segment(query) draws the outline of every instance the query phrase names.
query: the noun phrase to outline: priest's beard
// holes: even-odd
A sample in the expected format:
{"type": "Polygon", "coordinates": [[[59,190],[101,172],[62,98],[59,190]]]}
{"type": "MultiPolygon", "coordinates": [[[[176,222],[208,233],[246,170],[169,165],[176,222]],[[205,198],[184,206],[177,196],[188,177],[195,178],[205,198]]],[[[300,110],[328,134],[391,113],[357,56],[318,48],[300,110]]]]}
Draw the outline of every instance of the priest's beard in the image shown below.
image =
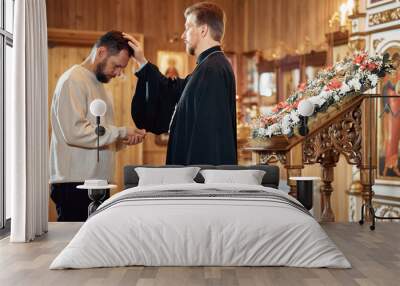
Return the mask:
{"type": "Polygon", "coordinates": [[[193,56],[194,54],[195,56],[195,47],[192,46],[188,46],[187,49],[188,54],[193,56]]]}
{"type": "Polygon", "coordinates": [[[106,66],[107,58],[102,61],[102,62],[98,64],[96,68],[95,73],[97,80],[103,83],[108,83],[110,79],[104,72],[105,66],[106,66]]]}

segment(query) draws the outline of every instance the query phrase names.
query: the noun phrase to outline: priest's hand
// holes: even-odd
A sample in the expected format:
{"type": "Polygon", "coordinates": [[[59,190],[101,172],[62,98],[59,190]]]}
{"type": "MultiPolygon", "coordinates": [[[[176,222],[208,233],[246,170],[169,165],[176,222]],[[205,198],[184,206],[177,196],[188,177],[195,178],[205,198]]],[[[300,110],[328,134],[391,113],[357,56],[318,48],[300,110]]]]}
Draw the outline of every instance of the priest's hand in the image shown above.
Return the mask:
{"type": "Polygon", "coordinates": [[[129,128],[127,130],[127,135],[122,142],[127,145],[133,145],[137,144],[142,143],[145,137],[146,133],[147,132],[143,129],[129,128]]]}
{"type": "Polygon", "coordinates": [[[124,33],[123,32],[123,37],[128,40],[128,43],[130,47],[134,50],[134,54],[133,58],[137,61],[140,66],[141,66],[147,63],[147,61],[144,55],[143,47],[142,47],[141,43],[132,36],[128,34],[124,33]]]}

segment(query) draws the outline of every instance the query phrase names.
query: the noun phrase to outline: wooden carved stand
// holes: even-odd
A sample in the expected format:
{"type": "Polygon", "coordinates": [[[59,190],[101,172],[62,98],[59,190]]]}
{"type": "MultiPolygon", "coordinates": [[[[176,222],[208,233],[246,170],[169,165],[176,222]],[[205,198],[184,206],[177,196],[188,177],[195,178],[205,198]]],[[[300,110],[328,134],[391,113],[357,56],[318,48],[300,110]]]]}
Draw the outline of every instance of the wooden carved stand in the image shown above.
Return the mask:
{"type": "MultiPolygon", "coordinates": [[[[368,162],[369,162],[368,166],[362,166],[361,171],[360,169],[361,182],[363,186],[362,196],[363,198],[363,203],[361,209],[361,218],[359,222],[360,225],[363,225],[365,220],[372,221],[370,228],[371,230],[375,230],[375,225],[376,219],[387,220],[400,219],[400,217],[389,217],[377,216],[373,207],[372,203],[372,199],[374,194],[372,190],[372,186],[376,175],[376,168],[369,168],[374,162],[376,167],[376,155],[372,156],[371,154],[377,154],[376,145],[376,138],[370,137],[374,132],[368,133],[363,134],[363,136],[368,136],[365,144],[370,147],[369,151],[368,162]]],[[[376,98],[382,98],[383,96],[379,94],[368,94],[368,101],[371,102],[376,98]]],[[[362,120],[375,120],[370,124],[376,131],[376,125],[371,125],[376,123],[376,118],[366,117],[362,120]]],[[[369,108],[368,112],[371,113],[376,114],[375,110],[372,108],[376,107],[371,104],[367,106],[369,108]]],[[[390,96],[384,96],[387,98],[392,97],[398,99],[400,95],[394,95],[390,96]]]]}
{"type": "MultiPolygon", "coordinates": [[[[335,218],[331,205],[332,183],[334,179],[334,170],[340,155],[344,155],[348,164],[355,165],[360,169],[363,201],[366,206],[371,205],[373,195],[372,188],[375,176],[377,163],[376,152],[376,104],[374,100],[367,100],[368,95],[351,96],[350,98],[339,106],[331,107],[326,112],[309,121],[308,127],[310,131],[306,136],[295,135],[289,138],[282,136],[275,136],[261,141],[253,140],[248,149],[255,153],[258,164],[267,164],[279,162],[285,166],[288,178],[297,176],[301,176],[301,172],[305,164],[312,164],[319,163],[322,168],[322,184],[321,188],[322,202],[322,211],[321,222],[333,222],[335,218]]],[[[296,196],[296,182],[288,179],[291,195],[296,196]]],[[[370,211],[366,211],[364,219],[369,222],[372,218],[370,211]]]]}

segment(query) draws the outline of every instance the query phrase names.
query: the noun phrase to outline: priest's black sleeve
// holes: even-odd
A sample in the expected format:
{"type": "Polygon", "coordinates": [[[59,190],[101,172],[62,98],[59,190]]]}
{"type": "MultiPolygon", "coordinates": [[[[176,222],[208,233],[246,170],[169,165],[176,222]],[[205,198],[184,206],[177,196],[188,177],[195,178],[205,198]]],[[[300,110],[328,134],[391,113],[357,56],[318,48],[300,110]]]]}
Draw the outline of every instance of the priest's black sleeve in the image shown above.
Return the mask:
{"type": "Polygon", "coordinates": [[[131,106],[131,115],[137,127],[156,134],[159,134],[167,132],[169,128],[169,124],[176,105],[186,84],[188,78],[184,79],[171,79],[166,77],[160,72],[156,66],[148,62],[143,68],[136,73],[138,80],[131,106]]]}

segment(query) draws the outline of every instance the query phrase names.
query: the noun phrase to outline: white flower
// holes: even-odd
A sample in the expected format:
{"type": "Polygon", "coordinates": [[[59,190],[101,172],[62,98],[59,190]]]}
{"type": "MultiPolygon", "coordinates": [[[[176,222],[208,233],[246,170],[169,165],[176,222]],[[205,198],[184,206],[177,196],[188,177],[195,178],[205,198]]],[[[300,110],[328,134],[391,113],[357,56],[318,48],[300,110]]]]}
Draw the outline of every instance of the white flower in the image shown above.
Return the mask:
{"type": "Polygon", "coordinates": [[[271,125],[267,128],[270,130],[268,130],[270,134],[275,134],[279,133],[279,132],[281,129],[281,127],[279,123],[275,123],[271,125]]]}
{"type": "Polygon", "coordinates": [[[348,93],[351,89],[349,85],[347,84],[345,83],[347,82],[343,82],[339,92],[342,95],[344,95],[348,93]]]}
{"type": "Polygon", "coordinates": [[[285,135],[289,135],[291,132],[291,127],[287,127],[282,129],[282,133],[285,135]]]}
{"type": "Polygon", "coordinates": [[[268,128],[264,130],[264,135],[270,137],[274,134],[271,133],[273,133],[270,127],[268,127],[268,128]]]}
{"type": "Polygon", "coordinates": [[[274,115],[274,112],[270,109],[268,110],[267,111],[262,114],[267,117],[270,116],[274,115]]]}
{"type": "Polygon", "coordinates": [[[336,73],[340,72],[345,69],[345,68],[344,64],[343,64],[339,62],[340,63],[337,63],[334,67],[334,69],[336,73]]]}
{"type": "Polygon", "coordinates": [[[308,100],[315,105],[318,105],[320,108],[326,101],[325,97],[324,97],[320,95],[316,96],[314,96],[309,98],[308,100]]]}
{"type": "Polygon", "coordinates": [[[326,90],[325,87],[324,87],[318,96],[324,99],[328,99],[330,96],[330,91],[326,90]]]}
{"type": "Polygon", "coordinates": [[[349,81],[348,84],[351,87],[356,91],[360,91],[361,87],[361,84],[358,78],[355,77],[349,81]]]}
{"type": "Polygon", "coordinates": [[[291,133],[291,118],[290,114],[285,115],[282,119],[282,133],[285,135],[287,135],[291,133]]]}
{"type": "Polygon", "coordinates": [[[378,76],[376,74],[372,74],[368,76],[368,78],[371,83],[371,87],[375,87],[377,84],[378,80],[378,76]]]}
{"type": "Polygon", "coordinates": [[[267,129],[269,128],[258,128],[256,132],[257,136],[256,134],[256,137],[265,137],[267,134],[267,129]]]}
{"type": "Polygon", "coordinates": [[[290,114],[286,114],[282,119],[282,124],[289,124],[290,122],[290,114]]]}
{"type": "Polygon", "coordinates": [[[320,106],[322,106],[328,99],[332,97],[333,93],[333,92],[329,90],[325,90],[325,87],[320,93],[318,96],[320,99],[319,103],[317,104],[320,106]]]}
{"type": "Polygon", "coordinates": [[[334,97],[334,99],[336,102],[340,100],[340,96],[337,94],[335,94],[334,97]]]}
{"type": "Polygon", "coordinates": [[[296,124],[300,121],[300,119],[298,115],[298,112],[296,110],[292,110],[290,114],[290,118],[293,123],[296,124]]]}
{"type": "Polygon", "coordinates": [[[258,128],[256,134],[257,134],[256,137],[263,137],[265,135],[266,129],[264,128],[258,128]]]}

